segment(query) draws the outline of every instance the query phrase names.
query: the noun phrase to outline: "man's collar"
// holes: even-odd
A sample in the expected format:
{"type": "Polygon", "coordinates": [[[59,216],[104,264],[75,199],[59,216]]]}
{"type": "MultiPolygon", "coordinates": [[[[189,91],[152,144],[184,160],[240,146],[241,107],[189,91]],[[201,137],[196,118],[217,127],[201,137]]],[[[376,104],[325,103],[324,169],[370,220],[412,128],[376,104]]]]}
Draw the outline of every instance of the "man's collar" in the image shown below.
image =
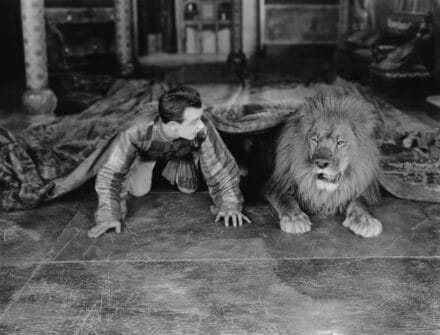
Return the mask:
{"type": "Polygon", "coordinates": [[[158,141],[159,140],[166,142],[173,142],[174,140],[174,139],[170,137],[164,132],[163,128],[164,124],[160,117],[161,116],[157,116],[155,123],[156,133],[158,137],[158,141]]]}

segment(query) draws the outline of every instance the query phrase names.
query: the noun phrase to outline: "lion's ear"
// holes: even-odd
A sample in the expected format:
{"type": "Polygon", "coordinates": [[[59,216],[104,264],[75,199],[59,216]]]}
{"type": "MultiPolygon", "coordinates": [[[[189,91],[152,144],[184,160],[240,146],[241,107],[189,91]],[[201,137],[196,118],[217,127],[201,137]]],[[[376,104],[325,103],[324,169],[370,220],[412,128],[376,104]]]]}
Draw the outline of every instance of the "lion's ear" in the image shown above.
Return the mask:
{"type": "Polygon", "coordinates": [[[300,105],[294,113],[292,113],[291,117],[291,121],[296,123],[300,123],[304,125],[312,116],[312,112],[309,105],[306,103],[300,105]]]}
{"type": "Polygon", "coordinates": [[[286,120],[284,126],[289,128],[294,127],[296,127],[298,124],[302,119],[305,114],[304,110],[303,112],[304,106],[302,105],[300,105],[290,113],[288,115],[286,118],[286,120]]]}
{"type": "Polygon", "coordinates": [[[375,105],[369,102],[365,101],[360,105],[353,123],[353,127],[355,132],[359,134],[367,137],[374,138],[380,130],[379,114],[377,109],[375,105]]]}

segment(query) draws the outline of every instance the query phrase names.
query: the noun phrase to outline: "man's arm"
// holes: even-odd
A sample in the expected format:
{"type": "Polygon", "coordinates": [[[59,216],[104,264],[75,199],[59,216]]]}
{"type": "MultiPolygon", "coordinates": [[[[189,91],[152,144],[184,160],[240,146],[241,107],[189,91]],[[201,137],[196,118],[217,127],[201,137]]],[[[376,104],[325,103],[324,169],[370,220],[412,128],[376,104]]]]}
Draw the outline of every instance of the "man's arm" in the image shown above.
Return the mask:
{"type": "Polygon", "coordinates": [[[121,209],[121,201],[126,201],[122,197],[123,189],[126,176],[137,155],[138,144],[141,136],[139,127],[132,126],[119,134],[112,147],[109,157],[97,175],[95,186],[96,191],[98,195],[98,208],[95,214],[95,218],[96,226],[91,229],[88,233],[89,237],[97,237],[106,232],[108,229],[113,228],[120,233],[122,216],[121,209]]]}
{"type": "Polygon", "coordinates": [[[208,187],[211,196],[216,206],[219,210],[216,220],[217,222],[222,216],[225,220],[225,225],[229,226],[229,218],[231,218],[234,226],[242,224],[242,218],[249,222],[249,219],[241,213],[243,200],[242,194],[239,188],[239,169],[237,163],[220,137],[217,131],[213,125],[209,120],[204,120],[206,127],[207,134],[205,140],[202,142],[200,150],[200,161],[201,169],[208,187]]]}

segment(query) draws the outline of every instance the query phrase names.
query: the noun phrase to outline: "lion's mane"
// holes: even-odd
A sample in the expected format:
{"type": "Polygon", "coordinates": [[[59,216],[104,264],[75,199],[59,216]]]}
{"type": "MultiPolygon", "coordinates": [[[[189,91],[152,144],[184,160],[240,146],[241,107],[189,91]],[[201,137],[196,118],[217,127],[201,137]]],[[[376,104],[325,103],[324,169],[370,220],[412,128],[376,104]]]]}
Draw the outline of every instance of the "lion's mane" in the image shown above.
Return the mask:
{"type": "Polygon", "coordinates": [[[377,114],[371,104],[360,98],[347,96],[329,96],[321,95],[313,98],[308,98],[301,108],[290,116],[281,130],[276,144],[275,155],[275,164],[272,176],[267,185],[271,192],[277,193],[280,198],[291,196],[295,196],[303,210],[310,214],[333,215],[344,210],[350,201],[361,196],[369,205],[376,202],[379,194],[377,178],[379,170],[379,156],[377,147],[374,141],[374,134],[377,124],[377,114]],[[328,122],[345,123],[351,126],[357,142],[357,151],[351,150],[348,154],[349,163],[340,180],[338,189],[332,192],[328,192],[318,189],[314,180],[313,167],[309,157],[309,150],[306,141],[306,134],[319,119],[328,122]]]}

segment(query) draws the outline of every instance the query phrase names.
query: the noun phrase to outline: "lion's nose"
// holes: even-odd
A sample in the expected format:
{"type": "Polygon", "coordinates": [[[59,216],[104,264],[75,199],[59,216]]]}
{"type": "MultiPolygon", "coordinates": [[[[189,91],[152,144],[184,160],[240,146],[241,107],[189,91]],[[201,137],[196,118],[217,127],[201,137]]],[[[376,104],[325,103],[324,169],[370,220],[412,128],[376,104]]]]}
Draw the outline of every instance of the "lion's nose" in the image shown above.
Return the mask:
{"type": "Polygon", "coordinates": [[[328,167],[330,163],[330,161],[326,159],[320,158],[315,158],[314,162],[316,166],[320,168],[320,169],[324,169],[328,167]]]}

